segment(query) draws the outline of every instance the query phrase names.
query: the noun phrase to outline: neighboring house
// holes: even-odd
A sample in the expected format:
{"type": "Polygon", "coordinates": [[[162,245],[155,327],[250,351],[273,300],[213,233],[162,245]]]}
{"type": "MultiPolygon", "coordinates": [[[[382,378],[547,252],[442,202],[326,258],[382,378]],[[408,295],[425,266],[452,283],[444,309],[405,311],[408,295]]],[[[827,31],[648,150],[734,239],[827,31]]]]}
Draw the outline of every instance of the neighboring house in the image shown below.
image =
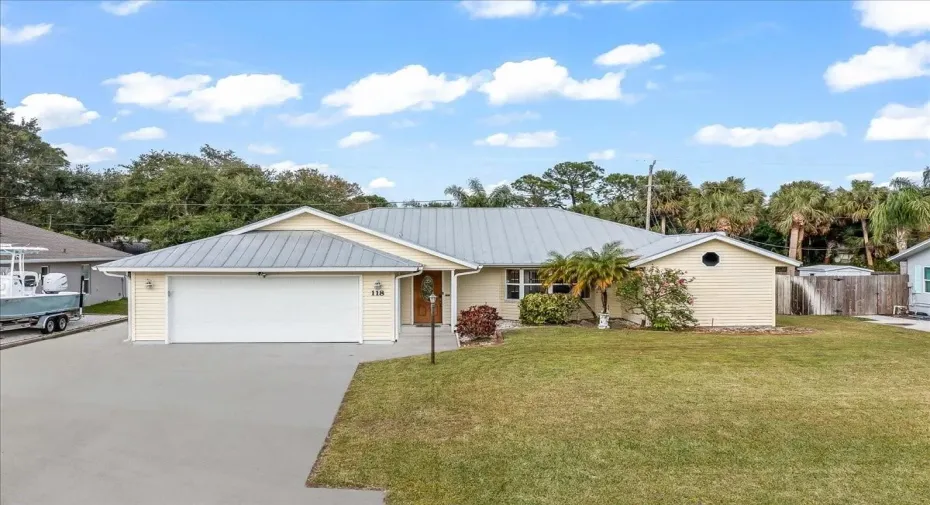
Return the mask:
{"type": "Polygon", "coordinates": [[[910,275],[909,282],[911,290],[909,310],[919,315],[930,316],[930,238],[889,258],[890,261],[899,262],[902,274],[910,275]]]}
{"type": "Polygon", "coordinates": [[[875,271],[868,269],[850,265],[834,264],[828,265],[814,265],[804,266],[797,269],[799,276],[866,276],[873,275],[875,271]]]}
{"type": "MultiPolygon", "coordinates": [[[[542,291],[536,270],[553,251],[564,254],[618,240],[638,258],[634,265],[679,268],[695,279],[691,286],[696,317],[702,325],[735,326],[749,325],[770,326],[775,324],[775,268],[782,265],[800,266],[788,258],[716,233],[668,236],[558,209],[538,208],[503,209],[455,208],[379,208],[341,217],[304,207],[213,237],[99,265],[100,271],[129,274],[130,337],[135,341],[190,342],[344,342],[395,341],[411,325],[429,323],[430,311],[425,292],[440,293],[437,321],[453,327],[459,311],[480,303],[495,306],[504,319],[518,319],[518,301],[527,294],[542,291]]],[[[619,304],[614,301],[614,315],[621,316],[619,304]]]]}
{"type": "Polygon", "coordinates": [[[27,254],[24,261],[26,270],[35,272],[42,276],[50,272],[66,274],[70,291],[77,291],[81,289],[81,277],[84,277],[85,306],[126,297],[126,286],[122,278],[108,276],[92,269],[97,265],[131,256],[127,253],[6,218],[0,216],[0,241],[16,245],[46,247],[48,251],[27,254]]]}

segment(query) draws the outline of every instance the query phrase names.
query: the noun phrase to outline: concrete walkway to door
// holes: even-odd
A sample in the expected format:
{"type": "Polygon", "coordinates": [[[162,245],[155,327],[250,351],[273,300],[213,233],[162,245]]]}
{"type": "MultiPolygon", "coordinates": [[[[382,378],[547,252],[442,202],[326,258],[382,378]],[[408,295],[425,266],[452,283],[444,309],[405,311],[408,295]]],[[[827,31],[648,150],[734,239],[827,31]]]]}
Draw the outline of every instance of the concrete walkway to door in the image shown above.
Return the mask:
{"type": "MultiPolygon", "coordinates": [[[[209,504],[382,504],[382,492],[308,489],[304,485],[358,363],[429,352],[429,338],[411,337],[394,344],[219,344],[134,345],[125,342],[125,323],[59,339],[45,341],[0,351],[0,504],[92,504],[100,505],[188,503],[209,504]]],[[[436,343],[439,350],[455,349],[455,340],[446,336],[436,343]]]]}

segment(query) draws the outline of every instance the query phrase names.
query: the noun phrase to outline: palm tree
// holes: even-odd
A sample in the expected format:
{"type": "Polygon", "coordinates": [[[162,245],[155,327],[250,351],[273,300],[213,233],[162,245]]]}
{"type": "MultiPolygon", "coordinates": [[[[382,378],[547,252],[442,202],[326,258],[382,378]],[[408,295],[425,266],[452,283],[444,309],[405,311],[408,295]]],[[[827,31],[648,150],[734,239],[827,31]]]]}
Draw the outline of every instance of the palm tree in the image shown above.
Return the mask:
{"type": "Polygon", "coordinates": [[[863,243],[865,250],[866,261],[869,268],[874,266],[873,253],[869,235],[869,216],[873,210],[883,197],[883,189],[875,187],[871,181],[861,181],[857,180],[852,182],[850,191],[841,188],[836,192],[835,203],[837,215],[847,218],[854,223],[861,223],[863,243]]]}
{"type": "Polygon", "coordinates": [[[457,185],[452,185],[446,188],[444,193],[453,198],[456,202],[457,206],[464,207],[511,207],[519,205],[522,200],[519,196],[514,194],[508,184],[501,184],[497,186],[488,194],[479,179],[472,178],[467,181],[467,189],[457,185]]]}
{"type": "Polygon", "coordinates": [[[679,219],[685,210],[688,196],[692,190],[692,186],[686,175],[670,170],[659,170],[654,174],[653,189],[653,211],[660,221],[661,234],[666,234],[668,221],[679,219]]]}
{"type": "Polygon", "coordinates": [[[827,211],[829,200],[829,189],[823,185],[812,181],[797,181],[783,185],[771,196],[769,208],[775,227],[783,233],[789,234],[789,258],[801,260],[801,247],[805,233],[822,227],[831,220],[827,211]]]}
{"type": "Polygon", "coordinates": [[[905,178],[893,179],[890,185],[891,190],[887,195],[870,213],[873,233],[877,235],[893,230],[895,244],[899,253],[907,248],[909,235],[914,231],[927,231],[930,226],[930,191],[905,178]]]}
{"type": "Polygon", "coordinates": [[[704,183],[689,195],[685,223],[688,228],[704,232],[717,231],[729,234],[747,234],[758,222],[765,194],[758,190],[745,190],[745,179],[730,177],[723,181],[704,183]]]}
{"type": "MultiPolygon", "coordinates": [[[[600,251],[589,248],[564,256],[550,252],[550,257],[541,267],[538,272],[543,285],[547,286],[557,282],[572,282],[571,294],[579,297],[587,289],[601,294],[602,314],[609,314],[608,297],[608,290],[613,286],[635,275],[635,270],[629,265],[637,258],[628,255],[628,251],[622,248],[618,241],[603,245],[600,251]]],[[[594,310],[588,307],[594,315],[594,310]]]]}

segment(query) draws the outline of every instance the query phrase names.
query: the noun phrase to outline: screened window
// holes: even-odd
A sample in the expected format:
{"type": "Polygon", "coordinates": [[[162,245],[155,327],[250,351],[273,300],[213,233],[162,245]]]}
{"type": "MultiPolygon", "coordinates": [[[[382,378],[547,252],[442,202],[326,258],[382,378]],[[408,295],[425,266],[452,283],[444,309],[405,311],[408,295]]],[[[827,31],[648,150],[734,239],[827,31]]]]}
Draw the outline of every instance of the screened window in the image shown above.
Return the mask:
{"type": "MultiPolygon", "coordinates": [[[[569,293],[572,285],[561,282],[552,284],[548,290],[544,289],[538,275],[538,269],[506,269],[506,298],[509,300],[518,300],[529,294],[536,293],[569,293]]],[[[582,293],[582,298],[590,298],[590,293],[587,288],[582,293]]]]}

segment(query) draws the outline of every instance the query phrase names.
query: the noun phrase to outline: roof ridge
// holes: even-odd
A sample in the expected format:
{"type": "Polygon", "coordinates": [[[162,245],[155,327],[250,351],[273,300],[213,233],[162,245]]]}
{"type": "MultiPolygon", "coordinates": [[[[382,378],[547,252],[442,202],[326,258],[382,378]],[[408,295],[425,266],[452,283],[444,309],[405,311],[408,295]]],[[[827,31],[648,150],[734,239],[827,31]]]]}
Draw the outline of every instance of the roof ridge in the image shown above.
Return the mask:
{"type": "MultiPolygon", "coordinates": [[[[300,232],[318,233],[335,238],[341,241],[350,243],[350,244],[358,246],[363,249],[371,251],[375,254],[382,257],[409,264],[411,266],[424,266],[417,262],[377,249],[344,237],[321,230],[301,230],[300,232]]],[[[252,234],[256,232],[248,232],[252,234]]]]}

